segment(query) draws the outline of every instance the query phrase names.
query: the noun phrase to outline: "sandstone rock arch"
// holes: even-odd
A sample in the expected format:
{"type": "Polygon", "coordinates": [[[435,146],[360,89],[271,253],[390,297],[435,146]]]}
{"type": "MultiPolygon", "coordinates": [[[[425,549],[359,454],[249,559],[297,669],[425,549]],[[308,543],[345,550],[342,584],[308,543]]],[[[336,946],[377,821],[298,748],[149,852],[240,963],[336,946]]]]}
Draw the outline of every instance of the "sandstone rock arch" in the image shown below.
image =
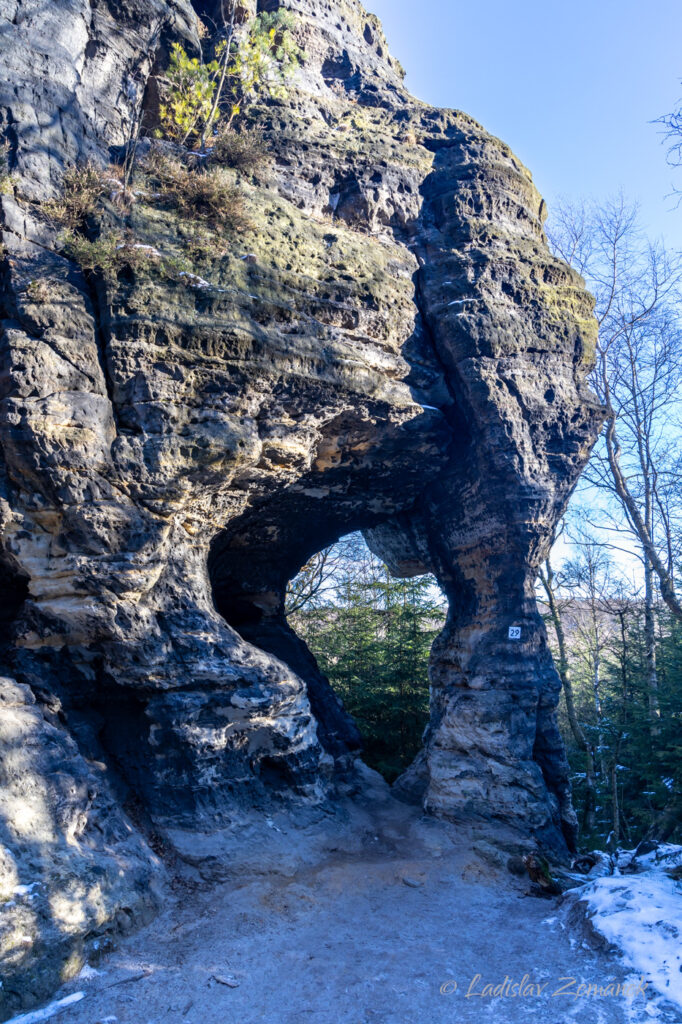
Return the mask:
{"type": "MultiPolygon", "coordinates": [[[[96,823],[129,788],[158,822],[207,829],[219,826],[234,806],[332,798],[339,764],[351,761],[357,739],[305,668],[305,655],[274,614],[248,623],[249,606],[276,609],[283,585],[309,553],[352,529],[364,529],[370,544],[397,573],[431,570],[449,597],[450,616],[432,658],[433,704],[420,779],[427,808],[441,815],[499,820],[561,854],[575,840],[567,768],[554,718],[559,688],[533,597],[533,577],[598,431],[601,413],[585,384],[596,326],[582,280],[549,254],[543,228],[544,206],[527,171],[508,148],[463,113],[434,109],[408,96],[380,29],[356,0],[267,2],[294,10],[306,58],[285,100],[263,105],[256,114],[270,153],[268,173],[240,180],[250,225],[239,235],[213,236],[217,254],[206,287],[135,274],[93,282],[61,254],[40,205],[57,193],[64,167],[86,157],[104,162],[126,141],[131,75],[142,75],[161,7],[171,38],[196,48],[196,13],[186,0],[53,4],[26,0],[2,56],[1,123],[10,142],[14,190],[1,196],[3,237],[0,408],[0,562],[6,566],[15,634],[3,653],[3,673],[16,679],[34,726],[36,692],[88,786],[73,788],[72,818],[97,850],[96,823]],[[121,790],[85,765],[108,764],[121,790]],[[509,627],[521,628],[521,641],[509,641],[509,627]]],[[[126,225],[138,242],[177,255],[187,253],[187,223],[140,200],[126,225]]],[[[102,898],[113,916],[124,898],[113,881],[102,898]]],[[[144,859],[142,841],[129,862],[131,880],[144,859]]],[[[37,775],[53,770],[38,757],[37,775]]]]}

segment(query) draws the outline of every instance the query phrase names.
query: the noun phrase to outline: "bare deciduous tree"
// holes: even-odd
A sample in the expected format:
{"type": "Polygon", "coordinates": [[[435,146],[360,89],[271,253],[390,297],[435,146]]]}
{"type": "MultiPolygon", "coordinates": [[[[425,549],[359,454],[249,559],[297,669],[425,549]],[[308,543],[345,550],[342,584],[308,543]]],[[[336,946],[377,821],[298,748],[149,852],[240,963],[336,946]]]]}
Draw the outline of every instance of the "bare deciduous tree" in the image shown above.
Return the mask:
{"type": "Polygon", "coordinates": [[[586,794],[583,825],[583,829],[589,832],[595,827],[596,796],[594,754],[579,719],[576,708],[570,667],[571,661],[567,643],[563,614],[564,608],[559,592],[556,576],[549,555],[539,573],[539,577],[547,598],[549,612],[557,643],[558,653],[558,670],[562,683],[568,720],[575,741],[578,747],[585,754],[586,774],[586,794]]]}
{"type": "Polygon", "coordinates": [[[358,579],[373,579],[374,559],[359,533],[354,533],[346,536],[335,544],[318,552],[311,557],[288,584],[286,596],[285,609],[287,616],[291,616],[305,608],[316,607],[325,602],[343,583],[347,578],[358,579]]]}
{"type": "Polygon", "coordinates": [[[676,588],[675,571],[682,552],[682,489],[680,485],[679,423],[682,406],[682,261],[659,245],[647,242],[638,228],[636,208],[627,205],[622,196],[601,206],[562,206],[549,236],[555,251],[581,272],[595,296],[599,332],[593,385],[606,410],[606,426],[586,474],[586,482],[606,498],[593,503],[585,518],[612,536],[606,545],[636,555],[643,566],[650,716],[652,737],[658,732],[659,705],[655,645],[656,584],[669,610],[682,622],[682,604],[676,588]]]}

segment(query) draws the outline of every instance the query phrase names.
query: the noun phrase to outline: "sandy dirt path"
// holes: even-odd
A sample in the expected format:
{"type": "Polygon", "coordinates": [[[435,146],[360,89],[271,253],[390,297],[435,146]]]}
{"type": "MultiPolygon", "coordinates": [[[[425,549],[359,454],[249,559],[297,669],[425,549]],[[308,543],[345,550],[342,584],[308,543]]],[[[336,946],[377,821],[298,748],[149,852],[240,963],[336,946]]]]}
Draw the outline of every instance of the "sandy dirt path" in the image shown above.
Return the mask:
{"type": "Polygon", "coordinates": [[[253,871],[264,871],[238,886],[234,880],[176,882],[164,912],[148,927],[125,940],[97,965],[98,974],[79,978],[59,994],[83,990],[85,997],[57,1017],[62,1024],[405,1024],[474,1024],[532,1022],[545,1024],[633,1024],[653,1020],[679,1024],[679,1015],[656,1000],[650,990],[632,1000],[608,995],[575,996],[580,984],[624,983],[630,975],[615,959],[591,950],[567,928],[557,902],[527,896],[529,884],[505,871],[503,857],[496,865],[494,852],[455,826],[424,817],[418,810],[384,797],[326,828],[324,843],[311,854],[312,834],[319,840],[321,825],[288,832],[285,821],[269,820],[269,833],[278,848],[264,865],[257,861],[268,837],[251,836],[253,871]],[[525,980],[525,995],[516,997],[512,986],[525,980]],[[495,995],[481,995],[486,985],[501,986],[495,995]]]}

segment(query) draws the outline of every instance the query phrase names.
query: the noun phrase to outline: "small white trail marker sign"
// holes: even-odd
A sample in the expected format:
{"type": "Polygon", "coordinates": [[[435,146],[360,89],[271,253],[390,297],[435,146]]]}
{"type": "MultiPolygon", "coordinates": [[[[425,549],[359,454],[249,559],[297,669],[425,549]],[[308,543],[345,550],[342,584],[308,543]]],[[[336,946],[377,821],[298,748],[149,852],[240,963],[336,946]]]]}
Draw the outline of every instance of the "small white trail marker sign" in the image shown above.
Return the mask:
{"type": "Polygon", "coordinates": [[[510,640],[521,640],[521,627],[513,626],[509,628],[508,635],[510,640]]]}

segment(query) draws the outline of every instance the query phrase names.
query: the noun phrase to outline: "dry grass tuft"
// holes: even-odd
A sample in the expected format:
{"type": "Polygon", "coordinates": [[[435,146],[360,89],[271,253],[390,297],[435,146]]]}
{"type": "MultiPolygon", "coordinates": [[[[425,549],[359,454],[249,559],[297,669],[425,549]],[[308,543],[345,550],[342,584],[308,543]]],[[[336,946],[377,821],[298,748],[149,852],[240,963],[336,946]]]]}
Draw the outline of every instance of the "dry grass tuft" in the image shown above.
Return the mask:
{"type": "Polygon", "coordinates": [[[182,216],[189,218],[200,218],[214,224],[226,225],[237,228],[245,225],[242,194],[231,175],[223,167],[214,167],[191,169],[179,160],[157,151],[152,151],[146,161],[145,170],[156,183],[162,198],[174,206],[182,216]]]}
{"type": "Polygon", "coordinates": [[[161,254],[151,246],[132,243],[123,239],[118,232],[108,232],[91,241],[67,229],[61,239],[64,253],[80,266],[84,272],[101,274],[104,278],[110,281],[114,280],[120,271],[127,268],[133,271],[138,271],[146,269],[162,260],[161,254]]]}
{"type": "Polygon", "coordinates": [[[43,210],[52,221],[72,231],[83,230],[88,218],[94,214],[101,199],[111,191],[111,181],[107,182],[107,175],[111,176],[111,171],[105,171],[90,162],[70,168],[64,173],[61,198],[48,201],[43,206],[43,210]]]}
{"type": "Polygon", "coordinates": [[[220,131],[214,138],[209,157],[210,163],[224,166],[245,174],[254,173],[263,169],[268,162],[269,158],[265,145],[263,133],[257,129],[238,131],[233,129],[220,131]]]}

